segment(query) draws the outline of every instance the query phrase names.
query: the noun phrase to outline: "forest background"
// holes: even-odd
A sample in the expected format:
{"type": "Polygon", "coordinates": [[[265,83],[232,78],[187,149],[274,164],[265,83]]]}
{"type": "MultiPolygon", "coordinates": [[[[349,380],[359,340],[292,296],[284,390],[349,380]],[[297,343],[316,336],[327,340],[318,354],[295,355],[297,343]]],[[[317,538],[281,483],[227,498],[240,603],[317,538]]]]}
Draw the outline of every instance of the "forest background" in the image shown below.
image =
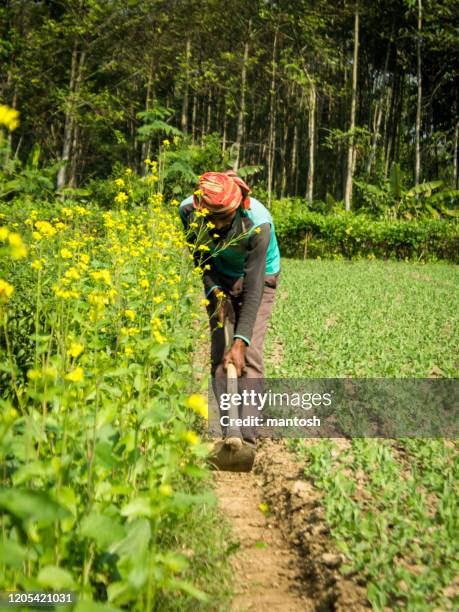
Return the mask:
{"type": "Polygon", "coordinates": [[[451,217],[456,214],[458,179],[458,92],[459,38],[458,3],[447,0],[325,1],[207,0],[109,0],[30,1],[16,0],[6,2],[0,12],[0,99],[21,114],[21,125],[8,135],[7,176],[2,185],[2,196],[18,190],[42,193],[43,188],[77,188],[110,175],[118,163],[145,174],[144,160],[157,154],[162,138],[176,136],[166,178],[177,196],[188,194],[200,171],[233,166],[259,186],[255,193],[270,206],[274,197],[295,196],[307,201],[309,209],[325,214],[341,208],[362,210],[380,218],[451,217]],[[18,166],[29,158],[28,176],[17,177],[18,166]]]}

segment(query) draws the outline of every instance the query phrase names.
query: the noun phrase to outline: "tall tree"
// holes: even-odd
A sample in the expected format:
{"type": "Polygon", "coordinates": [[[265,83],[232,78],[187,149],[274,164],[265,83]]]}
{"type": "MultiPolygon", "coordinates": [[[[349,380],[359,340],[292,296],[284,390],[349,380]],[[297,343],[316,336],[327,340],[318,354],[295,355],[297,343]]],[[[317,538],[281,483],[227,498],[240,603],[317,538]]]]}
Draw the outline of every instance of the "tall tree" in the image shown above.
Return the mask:
{"type": "Polygon", "coordinates": [[[353,60],[352,83],[350,122],[349,133],[350,133],[347,160],[347,168],[344,200],[345,206],[345,210],[349,211],[351,207],[353,176],[356,156],[355,139],[355,125],[356,107],[357,89],[358,67],[359,33],[359,4],[357,0],[355,5],[354,24],[354,43],[353,60]]]}
{"type": "Polygon", "coordinates": [[[422,61],[421,57],[422,13],[422,0],[417,0],[418,15],[417,16],[417,87],[417,100],[416,115],[415,138],[415,184],[418,185],[420,181],[421,173],[421,124],[422,102],[422,61]]]}

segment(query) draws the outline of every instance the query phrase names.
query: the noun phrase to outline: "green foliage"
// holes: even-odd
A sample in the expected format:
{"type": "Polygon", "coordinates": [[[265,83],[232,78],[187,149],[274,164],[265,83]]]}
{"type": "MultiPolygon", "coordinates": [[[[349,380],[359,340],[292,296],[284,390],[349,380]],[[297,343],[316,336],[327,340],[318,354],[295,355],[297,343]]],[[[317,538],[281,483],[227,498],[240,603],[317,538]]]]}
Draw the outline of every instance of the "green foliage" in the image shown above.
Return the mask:
{"type": "Polygon", "coordinates": [[[186,399],[194,392],[192,350],[204,332],[205,321],[194,312],[201,287],[189,253],[184,252],[185,242],[174,205],[166,204],[156,188],[161,179],[153,169],[142,179],[125,170],[106,190],[112,193],[112,211],[79,202],[52,200],[38,208],[20,197],[1,206],[0,251],[0,461],[3,466],[3,488],[0,494],[0,519],[2,527],[0,590],[76,590],[82,606],[105,601],[114,608],[175,610],[209,609],[227,597],[225,531],[216,515],[205,461],[208,451],[195,431],[203,428],[202,418],[189,407],[186,399]],[[138,183],[149,186],[145,204],[140,207],[134,200],[138,183]]]}
{"type": "Polygon", "coordinates": [[[39,161],[41,152],[39,144],[34,144],[25,163],[23,165],[19,159],[11,159],[8,154],[3,164],[3,168],[0,168],[0,198],[5,199],[9,199],[19,196],[30,202],[37,198],[44,199],[49,199],[54,195],[55,189],[55,178],[60,164],[54,164],[48,167],[40,168],[39,161]]]}
{"type": "Polygon", "coordinates": [[[169,136],[181,136],[181,131],[165,121],[166,118],[171,118],[174,113],[172,109],[168,109],[158,105],[153,108],[145,111],[138,112],[137,117],[143,121],[143,125],[140,126],[137,131],[140,141],[146,141],[150,139],[154,136],[159,136],[162,134],[169,136]]]}
{"type": "Polygon", "coordinates": [[[360,210],[380,218],[391,219],[433,219],[459,217],[457,206],[459,199],[459,190],[447,186],[440,180],[425,182],[407,189],[404,184],[403,174],[398,163],[393,163],[391,169],[389,179],[381,182],[379,186],[359,180],[354,180],[357,193],[361,199],[359,207],[359,197],[356,198],[356,208],[360,210]]]}
{"type": "Polygon", "coordinates": [[[382,220],[378,221],[361,214],[348,213],[336,215],[324,215],[303,210],[297,206],[283,207],[282,200],[274,209],[274,218],[282,255],[291,257],[356,258],[382,258],[424,261],[446,260],[458,263],[459,243],[459,224],[455,221],[424,219],[416,221],[382,220]]]}

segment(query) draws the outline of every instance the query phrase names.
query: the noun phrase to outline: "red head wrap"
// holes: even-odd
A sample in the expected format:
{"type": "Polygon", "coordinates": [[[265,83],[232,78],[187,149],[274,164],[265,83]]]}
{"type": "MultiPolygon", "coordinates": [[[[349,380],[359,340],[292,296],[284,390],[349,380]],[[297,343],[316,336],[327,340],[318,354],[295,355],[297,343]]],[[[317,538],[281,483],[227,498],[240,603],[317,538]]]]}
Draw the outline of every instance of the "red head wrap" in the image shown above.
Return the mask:
{"type": "Polygon", "coordinates": [[[248,197],[251,191],[245,182],[237,176],[236,172],[230,170],[225,172],[208,172],[203,174],[199,180],[199,190],[202,192],[200,198],[195,194],[193,200],[193,204],[195,208],[206,207],[212,214],[226,214],[238,208],[241,204],[244,209],[250,208],[250,198],[248,197]]]}

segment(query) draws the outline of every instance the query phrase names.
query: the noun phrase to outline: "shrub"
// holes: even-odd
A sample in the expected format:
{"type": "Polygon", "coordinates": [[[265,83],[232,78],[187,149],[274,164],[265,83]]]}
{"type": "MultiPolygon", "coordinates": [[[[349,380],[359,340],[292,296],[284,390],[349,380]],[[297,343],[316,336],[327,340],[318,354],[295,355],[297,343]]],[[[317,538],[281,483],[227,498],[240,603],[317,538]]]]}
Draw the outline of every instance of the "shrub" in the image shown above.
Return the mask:
{"type": "Polygon", "coordinates": [[[279,206],[274,209],[274,220],[282,254],[289,257],[358,258],[382,258],[425,261],[446,260],[459,263],[459,222],[446,220],[392,221],[376,221],[365,216],[351,213],[327,216],[308,211],[298,212],[297,208],[286,212],[279,206]]]}

